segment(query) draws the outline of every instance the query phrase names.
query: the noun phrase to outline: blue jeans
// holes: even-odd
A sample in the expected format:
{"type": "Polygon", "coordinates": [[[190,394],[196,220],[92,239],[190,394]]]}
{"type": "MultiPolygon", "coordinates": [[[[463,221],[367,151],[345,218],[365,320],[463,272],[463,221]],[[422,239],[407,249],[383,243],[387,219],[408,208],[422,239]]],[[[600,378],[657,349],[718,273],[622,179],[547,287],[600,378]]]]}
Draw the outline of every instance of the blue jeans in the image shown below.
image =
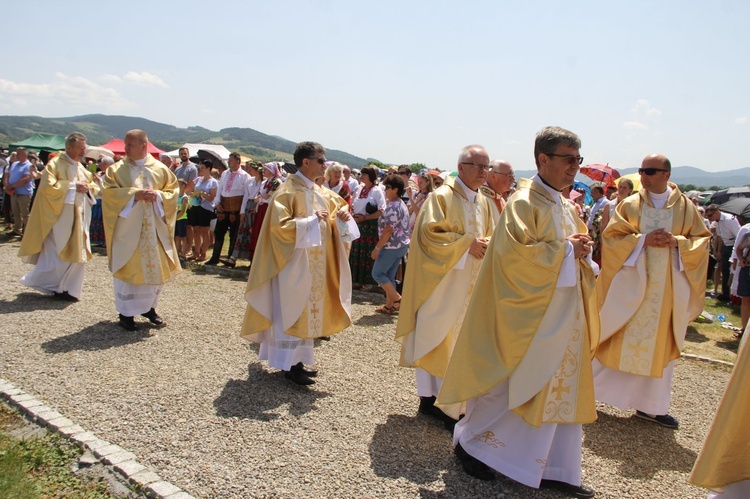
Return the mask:
{"type": "Polygon", "coordinates": [[[389,282],[395,287],[396,286],[395,277],[401,260],[408,250],[408,245],[397,249],[387,249],[385,248],[380,250],[372,268],[372,277],[380,287],[389,282]]]}

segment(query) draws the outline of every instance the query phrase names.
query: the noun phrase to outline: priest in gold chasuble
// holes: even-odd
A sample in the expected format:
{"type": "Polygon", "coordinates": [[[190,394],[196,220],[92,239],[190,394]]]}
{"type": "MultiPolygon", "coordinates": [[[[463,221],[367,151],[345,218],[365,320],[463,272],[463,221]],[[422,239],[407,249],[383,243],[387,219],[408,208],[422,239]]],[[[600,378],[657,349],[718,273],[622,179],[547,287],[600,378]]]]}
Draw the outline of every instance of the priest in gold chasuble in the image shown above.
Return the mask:
{"type": "Polygon", "coordinates": [[[102,207],[109,266],[114,278],[115,305],[119,315],[120,325],[127,330],[134,330],[138,327],[134,320],[134,315],[142,315],[155,325],[164,324],[156,312],[159,296],[164,284],[174,278],[181,270],[174,241],[174,230],[179,189],[176,177],[167,167],[147,153],[148,138],[142,130],[130,130],[125,136],[126,157],[108,169],[103,179],[102,207]]]}
{"type": "Polygon", "coordinates": [[[689,482],[713,490],[708,495],[709,499],[744,499],[750,497],[750,434],[747,430],[747,423],[750,419],[750,392],[747,387],[750,382],[750,350],[748,346],[748,336],[746,327],[732,373],[700,453],[689,478],[689,482]]]}
{"type": "Polygon", "coordinates": [[[466,416],[456,424],[453,440],[458,458],[467,474],[490,481],[499,472],[530,487],[557,489],[582,497],[593,497],[593,491],[581,485],[582,424],[596,420],[591,362],[599,333],[595,281],[596,265],[590,259],[592,243],[571,202],[562,196],[560,190],[572,184],[582,159],[579,155],[580,141],[577,135],[558,127],[547,127],[537,134],[534,153],[539,174],[530,180],[521,179],[501,215],[486,255],[437,400],[439,406],[466,402],[466,416]]]}
{"type": "Polygon", "coordinates": [[[350,219],[347,204],[340,196],[316,184],[315,179],[322,178],[325,167],[325,149],[316,142],[303,142],[297,145],[294,158],[298,171],[286,180],[269,201],[269,207],[262,225],[245,292],[247,306],[240,337],[260,344],[259,359],[268,361],[270,366],[284,371],[285,377],[300,385],[313,384],[317,372],[304,366],[313,364],[313,339],[339,333],[351,324],[351,274],[346,252],[339,228],[350,219]]]}
{"type": "Polygon", "coordinates": [[[619,203],[613,217],[602,235],[602,269],[598,283],[602,332],[594,367],[596,399],[622,409],[635,408],[637,416],[674,429],[678,426],[677,420],[668,414],[674,361],[680,357],[688,323],[702,312],[704,301],[710,234],[695,206],[673,183],[668,182],[671,172],[671,163],[663,155],[650,155],[643,160],[640,170],[642,190],[619,203]]]}
{"type": "Polygon", "coordinates": [[[81,298],[84,274],[84,264],[92,258],[89,236],[89,226],[92,206],[95,202],[99,188],[90,172],[81,164],[86,148],[86,137],[77,131],[66,136],[66,151],[53,159],[46,165],[21,244],[19,255],[25,263],[31,263],[36,266],[19,281],[23,284],[46,293],[52,293],[55,298],[73,301],[81,298]]]}
{"type": "Polygon", "coordinates": [[[477,192],[486,179],[489,157],[482,146],[467,146],[460,152],[458,160],[458,177],[449,177],[443,186],[436,190],[427,198],[420,211],[413,230],[397,328],[396,339],[402,344],[400,365],[416,368],[417,393],[420,398],[419,412],[441,419],[451,430],[462,411],[461,403],[453,407],[436,408],[434,403],[464,317],[489,240],[495,225],[493,210],[487,197],[477,192]]]}

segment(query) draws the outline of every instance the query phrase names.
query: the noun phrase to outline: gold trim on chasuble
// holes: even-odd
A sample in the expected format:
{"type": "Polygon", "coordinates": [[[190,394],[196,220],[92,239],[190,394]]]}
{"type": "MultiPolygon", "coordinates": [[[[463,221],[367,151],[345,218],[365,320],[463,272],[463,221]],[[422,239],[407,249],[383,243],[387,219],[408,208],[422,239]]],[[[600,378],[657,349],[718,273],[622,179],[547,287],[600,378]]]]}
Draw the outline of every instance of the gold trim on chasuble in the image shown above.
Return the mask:
{"type": "MultiPolygon", "coordinates": [[[[581,357],[589,354],[584,341],[586,327],[580,285],[576,284],[576,314],[574,328],[568,343],[561,363],[547,386],[545,397],[544,410],[542,422],[547,424],[556,423],[575,423],[577,413],[578,389],[580,384],[581,366],[581,357]]],[[[553,219],[559,220],[560,226],[559,230],[564,238],[576,233],[579,229],[565,200],[562,205],[555,204],[553,208],[553,219]]],[[[575,266],[576,277],[580,272],[580,263],[577,259],[575,266]]]]}
{"type": "MultiPolygon", "coordinates": [[[[162,284],[161,273],[157,267],[160,261],[160,257],[158,247],[159,243],[155,223],[155,208],[153,203],[148,203],[151,205],[145,207],[139,242],[139,248],[144,285],[158,285],[162,284]]],[[[152,187],[154,183],[150,176],[151,172],[143,165],[137,167],[138,172],[133,181],[134,187],[138,189],[144,189],[152,187]]]]}
{"type": "MultiPolygon", "coordinates": [[[[651,377],[659,333],[663,302],[667,299],[671,300],[671,293],[665,296],[666,283],[670,276],[671,270],[670,254],[673,249],[648,246],[645,250],[647,285],[644,299],[630,321],[625,326],[622,331],[622,344],[619,361],[619,371],[651,377]]],[[[644,205],[641,213],[640,224],[643,234],[647,234],[660,228],[670,233],[673,221],[671,209],[658,209],[644,205]]],[[[661,363],[658,370],[662,370],[661,363]]]]}
{"type": "MultiPolygon", "coordinates": [[[[323,336],[323,322],[325,299],[326,271],[326,251],[328,235],[327,220],[318,220],[321,237],[321,245],[307,250],[308,263],[312,279],[310,296],[306,312],[307,318],[307,338],[315,338],[323,336]]],[[[313,215],[320,210],[328,210],[326,200],[320,195],[312,189],[304,191],[307,207],[313,207],[306,212],[313,215]]]]}

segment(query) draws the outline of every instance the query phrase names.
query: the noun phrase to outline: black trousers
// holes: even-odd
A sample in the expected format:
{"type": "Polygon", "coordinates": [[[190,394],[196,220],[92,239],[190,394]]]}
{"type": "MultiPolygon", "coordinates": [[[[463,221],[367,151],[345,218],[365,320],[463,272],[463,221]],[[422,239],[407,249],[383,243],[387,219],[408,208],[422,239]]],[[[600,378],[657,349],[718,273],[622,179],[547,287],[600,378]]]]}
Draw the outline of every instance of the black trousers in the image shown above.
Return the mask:
{"type": "Polygon", "coordinates": [[[218,216],[215,228],[215,243],[210,261],[214,262],[218,262],[223,248],[224,240],[228,230],[230,234],[230,244],[228,252],[230,255],[236,241],[239,225],[239,212],[224,212],[223,220],[220,213],[218,216]]]}

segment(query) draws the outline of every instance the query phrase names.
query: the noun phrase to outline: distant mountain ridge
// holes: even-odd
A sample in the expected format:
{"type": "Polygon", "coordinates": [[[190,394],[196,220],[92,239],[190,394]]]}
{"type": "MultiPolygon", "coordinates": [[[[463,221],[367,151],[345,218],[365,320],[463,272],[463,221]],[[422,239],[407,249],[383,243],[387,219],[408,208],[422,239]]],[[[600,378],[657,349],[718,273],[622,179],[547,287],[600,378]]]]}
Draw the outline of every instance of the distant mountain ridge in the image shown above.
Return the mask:
{"type": "MultiPolygon", "coordinates": [[[[682,185],[692,185],[699,189],[707,189],[711,187],[718,187],[723,188],[750,185],[750,167],[746,167],[738,169],[719,172],[707,172],[698,168],[689,166],[681,166],[677,167],[673,167],[670,181],[682,185]]],[[[516,178],[531,178],[537,173],[536,170],[516,170],[516,178]]],[[[637,173],[638,168],[625,168],[618,171],[623,175],[637,173]]],[[[593,181],[580,173],[575,179],[590,185],[593,181]]]]}
{"type": "MultiPolygon", "coordinates": [[[[181,128],[137,117],[92,114],[80,116],[57,118],[47,118],[32,116],[0,116],[0,143],[5,145],[22,140],[34,133],[49,133],[65,135],[73,131],[81,131],[86,135],[90,144],[94,145],[103,144],[114,138],[122,138],[127,131],[133,129],[142,129],[147,133],[151,142],[165,150],[173,150],[185,143],[206,143],[221,144],[231,150],[238,151],[259,161],[290,160],[297,143],[280,137],[268,135],[250,128],[229,127],[216,132],[199,126],[181,128]]],[[[340,150],[327,149],[326,156],[331,160],[357,167],[365,165],[368,160],[340,150]]]]}

